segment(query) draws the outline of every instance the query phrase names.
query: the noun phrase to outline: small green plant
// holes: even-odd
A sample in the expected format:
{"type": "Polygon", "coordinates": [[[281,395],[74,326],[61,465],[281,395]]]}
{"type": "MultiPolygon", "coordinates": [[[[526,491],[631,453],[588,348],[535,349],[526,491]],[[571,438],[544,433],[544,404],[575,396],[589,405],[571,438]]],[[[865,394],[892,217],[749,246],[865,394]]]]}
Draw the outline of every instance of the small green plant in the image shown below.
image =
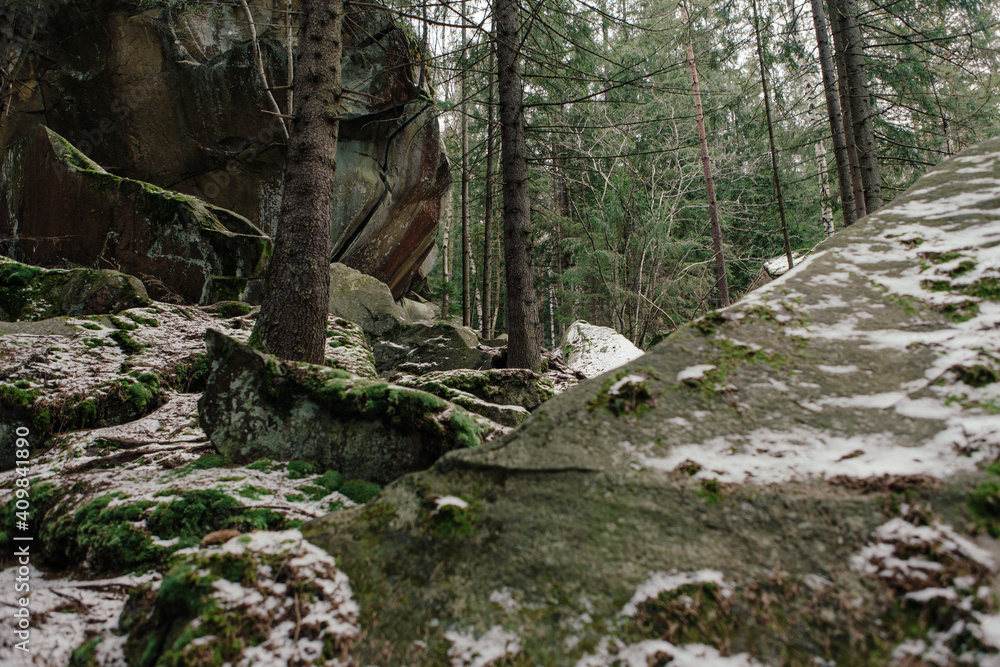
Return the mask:
{"type": "Polygon", "coordinates": [[[724,497],[720,483],[715,479],[706,479],[701,481],[701,488],[695,491],[695,495],[704,499],[708,507],[712,507],[722,501],[724,497]]]}
{"type": "Polygon", "coordinates": [[[344,481],[339,492],[354,502],[360,504],[366,504],[376,496],[382,490],[379,485],[361,480],[355,479],[344,481]]]}

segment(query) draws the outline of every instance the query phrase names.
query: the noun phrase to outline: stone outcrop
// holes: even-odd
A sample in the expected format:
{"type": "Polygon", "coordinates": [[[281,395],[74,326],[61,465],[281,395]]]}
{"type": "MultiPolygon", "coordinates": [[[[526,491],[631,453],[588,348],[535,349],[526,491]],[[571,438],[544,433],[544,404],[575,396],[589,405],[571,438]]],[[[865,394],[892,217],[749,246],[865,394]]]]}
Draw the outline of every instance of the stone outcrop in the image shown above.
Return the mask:
{"type": "Polygon", "coordinates": [[[271,241],[245,218],[195,198],[108,173],[50,129],[38,125],[26,137],[5,149],[0,183],[0,251],[26,263],[50,267],[83,266],[98,269],[113,267],[145,280],[154,298],[178,298],[188,303],[201,304],[226,299],[245,298],[262,275],[270,256],[271,241]]]}
{"type": "Polygon", "coordinates": [[[492,368],[495,352],[480,346],[476,332],[467,327],[440,320],[431,322],[403,322],[385,331],[380,338],[371,341],[377,369],[380,373],[393,371],[416,375],[437,371],[468,369],[484,370],[492,368]]]}
{"type": "MultiPolygon", "coordinates": [[[[217,0],[194,3],[157,3],[148,9],[127,0],[96,0],[86,3],[45,3],[45,17],[27,55],[15,50],[9,55],[20,63],[13,96],[0,122],[0,147],[7,147],[45,123],[114,174],[193,195],[243,216],[272,236],[281,200],[285,142],[278,119],[259,110],[267,109],[251,46],[249,26],[239,4],[217,0]]],[[[387,282],[396,298],[403,296],[414,276],[425,276],[440,214],[441,200],[450,183],[448,163],[442,148],[436,114],[415,64],[419,47],[383,8],[353,7],[345,24],[343,86],[351,92],[341,114],[332,236],[335,259],[387,282]]],[[[271,85],[280,87],[288,81],[285,0],[250,0],[271,85]]],[[[285,93],[274,93],[285,112],[285,93]]]]}
{"type": "Polygon", "coordinates": [[[55,317],[103,314],[116,314],[123,310],[152,304],[143,285],[137,278],[116,271],[83,269],[49,270],[0,258],[0,320],[9,322],[22,321],[37,321],[55,317]]]}
{"type": "Polygon", "coordinates": [[[302,527],[307,538],[331,551],[350,578],[363,612],[379,616],[353,657],[363,664],[391,654],[400,664],[441,664],[448,655],[487,650],[514,663],[609,666],[615,664],[991,664],[998,659],[996,583],[1000,552],[1000,414],[1000,288],[1000,138],[943,162],[887,207],[828,239],[794,269],[735,304],[684,326],[643,356],[568,390],[539,408],[519,428],[498,442],[446,455],[431,471],[411,475],[385,489],[365,510],[339,513],[302,527]]]}
{"type": "Polygon", "coordinates": [[[622,365],[641,355],[642,351],[620,333],[608,327],[592,325],[584,321],[576,321],[567,330],[563,338],[561,349],[563,359],[569,368],[590,378],[622,365]]]}
{"type": "Polygon", "coordinates": [[[495,429],[492,425],[429,393],[353,376],[349,373],[320,366],[280,362],[212,329],[205,334],[211,373],[199,407],[202,426],[221,454],[236,462],[247,463],[263,457],[315,461],[324,467],[340,471],[344,475],[384,484],[412,471],[426,469],[449,450],[478,446],[495,429]]]}

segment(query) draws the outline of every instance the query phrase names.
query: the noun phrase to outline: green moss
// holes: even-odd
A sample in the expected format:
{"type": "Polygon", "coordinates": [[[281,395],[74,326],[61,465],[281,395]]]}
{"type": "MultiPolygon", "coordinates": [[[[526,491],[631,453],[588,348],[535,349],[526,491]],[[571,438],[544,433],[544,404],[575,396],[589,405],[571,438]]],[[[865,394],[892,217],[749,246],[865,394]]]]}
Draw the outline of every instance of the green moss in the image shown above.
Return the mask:
{"type": "Polygon", "coordinates": [[[85,562],[90,570],[99,572],[142,569],[161,561],[167,552],[162,548],[153,546],[150,537],[133,523],[141,521],[153,503],[146,501],[108,506],[116,499],[111,495],[104,495],[89,501],[74,513],[57,511],[58,502],[47,510],[36,524],[39,528],[37,534],[44,545],[42,552],[46,562],[57,569],[76,568],[85,562]]]}
{"type": "Polygon", "coordinates": [[[154,373],[145,373],[136,377],[132,375],[126,376],[109,384],[109,393],[113,393],[122,401],[132,405],[138,414],[144,414],[159,401],[160,387],[159,379],[154,373]]]}
{"type": "Polygon", "coordinates": [[[326,472],[321,476],[315,480],[315,483],[321,486],[329,492],[333,492],[337,491],[342,487],[343,479],[340,473],[336,471],[331,470],[326,472]]]}
{"type": "Polygon", "coordinates": [[[222,455],[215,453],[209,453],[203,455],[196,460],[189,464],[188,468],[200,470],[218,468],[223,467],[229,464],[229,461],[222,455]]]}
{"type": "Polygon", "coordinates": [[[265,496],[270,496],[276,493],[272,490],[248,484],[238,490],[238,495],[254,500],[258,500],[265,496]]]}
{"type": "Polygon", "coordinates": [[[477,447],[481,444],[481,434],[479,426],[476,423],[468,414],[461,412],[456,408],[450,416],[449,423],[453,431],[456,445],[460,447],[468,448],[477,447]]]}
{"type": "Polygon", "coordinates": [[[976,520],[977,525],[988,532],[993,538],[1000,538],[1000,462],[989,465],[986,470],[994,477],[977,485],[971,494],[967,502],[969,508],[976,520]]]}
{"type": "Polygon", "coordinates": [[[722,489],[718,481],[713,479],[702,480],[700,489],[695,491],[695,495],[704,499],[708,506],[712,507],[722,501],[723,497],[722,489]]]}
{"type": "Polygon", "coordinates": [[[137,324],[153,327],[159,327],[159,322],[154,318],[146,317],[134,311],[127,311],[123,314],[137,324]]]}
{"type": "Polygon", "coordinates": [[[319,464],[313,461],[294,460],[287,464],[287,474],[290,479],[301,479],[305,477],[319,474],[321,471],[319,464]]]}
{"type": "Polygon", "coordinates": [[[955,251],[943,253],[939,252],[923,252],[919,255],[934,264],[939,264],[951,261],[960,257],[963,256],[962,253],[955,251]]]}
{"type": "Polygon", "coordinates": [[[978,388],[1000,381],[1000,374],[993,368],[981,364],[977,364],[967,368],[962,367],[957,370],[958,379],[962,382],[970,386],[978,388]]]}
{"type": "Polygon", "coordinates": [[[623,369],[615,373],[615,375],[604,380],[595,395],[586,405],[587,409],[591,411],[603,409],[618,417],[631,414],[639,418],[657,403],[649,390],[648,383],[655,375],[651,369],[642,370],[644,380],[629,383],[614,394],[610,393],[613,386],[632,373],[637,372],[623,369]]]}
{"type": "Polygon", "coordinates": [[[41,387],[35,387],[23,380],[12,384],[0,384],[0,404],[11,406],[18,406],[25,407],[32,404],[41,396],[42,392],[41,387]]]}
{"type": "Polygon", "coordinates": [[[96,655],[96,649],[104,639],[101,637],[95,637],[73,651],[70,656],[68,667],[98,667],[98,663],[96,655]]]}
{"type": "Polygon", "coordinates": [[[306,498],[303,494],[295,493],[284,494],[284,499],[289,502],[304,502],[306,498]]]}
{"type": "Polygon", "coordinates": [[[462,500],[467,503],[468,507],[459,507],[455,505],[446,505],[442,507],[435,507],[431,512],[428,518],[427,528],[430,533],[439,538],[472,537],[476,531],[476,525],[480,518],[481,510],[478,502],[466,496],[462,496],[462,500]]]}
{"type": "Polygon", "coordinates": [[[976,263],[971,260],[964,260],[955,268],[949,271],[948,274],[950,277],[955,278],[965,274],[972,270],[976,267],[976,263]]]}
{"type": "Polygon", "coordinates": [[[210,368],[205,354],[198,354],[187,359],[175,367],[171,384],[176,390],[186,393],[196,392],[204,389],[205,383],[210,373],[210,368]]]}
{"type": "Polygon", "coordinates": [[[956,285],[944,280],[926,280],[921,283],[922,287],[936,292],[949,291],[967,295],[990,301],[1000,301],[1000,281],[995,277],[986,277],[966,285],[956,285]]]}
{"type": "Polygon", "coordinates": [[[125,330],[118,329],[109,333],[109,338],[117,344],[125,354],[132,355],[136,354],[142,351],[146,346],[133,340],[125,330]]]}
{"type": "Polygon", "coordinates": [[[703,336],[712,336],[717,332],[717,328],[725,324],[727,321],[721,313],[717,312],[711,312],[693,322],[691,326],[698,330],[703,336]]]}
{"type": "Polygon", "coordinates": [[[247,469],[262,472],[269,473],[275,466],[274,462],[270,459],[264,458],[245,466],[247,469]]]}
{"type": "Polygon", "coordinates": [[[236,499],[217,489],[189,491],[167,504],[160,504],[146,522],[151,533],[165,539],[180,538],[182,545],[196,545],[205,534],[225,528],[232,528],[245,532],[256,529],[278,530],[286,528],[286,519],[274,512],[263,508],[247,509],[236,499]]]}
{"type": "Polygon", "coordinates": [[[108,319],[112,325],[113,325],[118,329],[124,331],[132,331],[138,328],[138,324],[126,321],[113,315],[109,315],[108,319]]]}
{"type": "Polygon", "coordinates": [[[89,330],[100,330],[104,328],[97,324],[89,322],[86,322],[79,325],[82,328],[89,330]]]}
{"type": "Polygon", "coordinates": [[[376,496],[381,490],[380,485],[361,480],[354,479],[344,481],[339,492],[354,502],[360,504],[366,504],[376,496]]]}
{"type": "Polygon", "coordinates": [[[221,319],[228,319],[246,315],[253,311],[253,307],[248,304],[236,301],[227,301],[218,303],[213,306],[214,316],[221,319]]]}
{"type": "Polygon", "coordinates": [[[297,490],[310,500],[315,501],[320,500],[329,495],[330,491],[324,487],[312,485],[303,485],[297,490]]]}

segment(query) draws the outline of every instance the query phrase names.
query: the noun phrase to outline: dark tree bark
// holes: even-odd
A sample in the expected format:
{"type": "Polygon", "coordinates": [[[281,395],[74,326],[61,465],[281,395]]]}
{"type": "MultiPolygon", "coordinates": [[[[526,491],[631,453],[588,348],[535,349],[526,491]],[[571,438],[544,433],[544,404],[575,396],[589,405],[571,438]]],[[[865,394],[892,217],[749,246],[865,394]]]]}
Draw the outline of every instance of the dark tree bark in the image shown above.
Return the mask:
{"type": "Polygon", "coordinates": [[[767,82],[762,42],[760,34],[758,13],[756,0],[752,0],[752,5],[754,20],[754,27],[762,88],[765,106],[765,114],[769,139],[769,144],[771,156],[773,183],[778,205],[785,252],[789,270],[794,266],[787,223],[778,167],[777,152],[774,137],[770,100],[770,95],[767,82]]]}
{"type": "Polygon", "coordinates": [[[495,54],[491,36],[489,68],[488,66],[489,77],[487,111],[487,132],[484,219],[484,247],[482,268],[483,288],[483,303],[482,336],[486,339],[492,339],[494,335],[491,313],[492,301],[492,293],[490,276],[492,257],[493,219],[494,199],[494,145],[495,141],[494,132],[494,97],[495,81],[492,73],[495,66],[495,54]]]}
{"type": "Polygon", "coordinates": [[[271,264],[266,281],[266,292],[253,334],[254,342],[276,356],[290,360],[323,363],[325,354],[331,249],[332,202],[341,95],[342,32],[344,8],[342,0],[302,0],[295,83],[298,112],[293,124],[287,153],[284,192],[271,264]]]}
{"type": "Polygon", "coordinates": [[[829,16],[834,47],[834,58],[837,72],[838,92],[842,114],[844,134],[851,174],[852,190],[855,204],[856,220],[866,216],[864,189],[861,177],[861,170],[857,152],[851,103],[847,79],[847,71],[844,53],[844,38],[837,0],[828,0],[829,16]]]}
{"type": "Polygon", "coordinates": [[[836,91],[837,85],[833,55],[822,0],[812,0],[812,8],[814,25],[818,46],[825,99],[834,148],[834,153],[837,169],[844,222],[844,226],[848,226],[856,222],[856,214],[848,153],[845,139],[843,118],[839,100],[836,91]]]}
{"type": "Polygon", "coordinates": [[[532,254],[531,219],[527,166],[522,84],[519,69],[520,47],[520,24],[518,0],[496,0],[494,12],[497,38],[498,85],[501,133],[501,158],[503,178],[503,216],[507,295],[508,367],[539,370],[541,366],[540,324],[536,286],[536,275],[532,254]]]}
{"type": "Polygon", "coordinates": [[[839,5],[839,15],[844,37],[844,56],[848,89],[850,97],[856,148],[861,171],[861,178],[864,189],[865,207],[868,214],[875,212],[883,206],[880,169],[873,127],[873,114],[868,85],[867,67],[865,63],[862,37],[857,18],[857,5],[855,0],[836,0],[839,5]]]}
{"type": "Polygon", "coordinates": [[[728,307],[730,302],[727,273],[723,250],[721,225],[719,220],[714,181],[708,147],[707,136],[692,38],[690,31],[690,20],[686,5],[682,2],[680,6],[683,18],[688,27],[689,32],[686,47],[696,113],[696,118],[703,171],[705,177],[715,261],[716,285],[720,307],[728,307]]]}
{"type": "Polygon", "coordinates": [[[468,116],[468,76],[464,62],[466,54],[466,29],[465,25],[467,1],[462,0],[461,9],[462,17],[462,57],[463,61],[461,77],[461,103],[460,107],[461,121],[461,141],[462,145],[461,168],[461,220],[462,264],[462,306],[463,326],[471,326],[470,294],[471,290],[471,243],[469,225],[470,221],[469,204],[469,168],[468,157],[469,149],[468,116]]]}

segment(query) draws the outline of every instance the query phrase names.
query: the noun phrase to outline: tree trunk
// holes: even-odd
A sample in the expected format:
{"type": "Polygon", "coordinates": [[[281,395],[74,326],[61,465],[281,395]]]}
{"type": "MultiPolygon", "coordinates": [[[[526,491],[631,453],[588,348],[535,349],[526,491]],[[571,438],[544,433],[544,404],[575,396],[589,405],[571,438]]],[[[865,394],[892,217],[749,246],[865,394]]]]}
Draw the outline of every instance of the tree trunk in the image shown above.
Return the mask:
{"type": "Polygon", "coordinates": [[[501,135],[501,157],[503,176],[504,238],[507,296],[508,367],[539,370],[541,366],[540,326],[535,271],[532,254],[531,217],[527,166],[522,84],[519,69],[520,45],[518,0],[496,0],[494,13],[497,30],[497,50],[501,135]]]}
{"type": "Polygon", "coordinates": [[[845,227],[854,223],[857,219],[850,164],[844,130],[844,123],[837,91],[835,67],[822,0],[812,0],[813,18],[819,52],[821,72],[828,117],[834,148],[834,156],[836,161],[843,217],[845,227]]]}
{"type": "Polygon", "coordinates": [[[462,145],[461,168],[461,195],[462,263],[462,306],[463,326],[471,327],[471,311],[470,304],[471,282],[471,252],[469,200],[469,166],[468,159],[469,147],[468,124],[468,75],[466,69],[466,20],[467,0],[462,0],[461,7],[462,27],[461,31],[462,47],[461,96],[460,112],[461,116],[461,141],[462,145]]]}
{"type": "Polygon", "coordinates": [[[759,26],[759,18],[756,0],[752,0],[752,5],[754,21],[754,27],[765,110],[765,115],[768,133],[772,167],[773,184],[778,205],[785,252],[789,270],[794,266],[787,223],[785,213],[784,202],[779,173],[770,102],[770,95],[767,82],[762,43],[759,26]]]}
{"type": "Polygon", "coordinates": [[[870,214],[880,209],[883,205],[880,170],[873,128],[873,114],[868,85],[867,67],[865,63],[862,37],[857,20],[857,5],[855,0],[835,0],[839,5],[839,12],[844,38],[844,57],[848,90],[851,103],[851,113],[864,193],[866,213],[870,214]]]}
{"type": "Polygon", "coordinates": [[[715,260],[716,286],[720,307],[728,307],[730,303],[727,274],[723,250],[721,225],[719,220],[713,174],[708,149],[708,145],[697,70],[690,27],[690,18],[685,3],[681,2],[680,7],[685,22],[688,26],[687,54],[695,106],[701,156],[707,194],[715,260]]]}
{"type": "MultiPolygon", "coordinates": [[[[452,276],[450,262],[450,230],[451,206],[449,202],[445,211],[443,212],[441,224],[443,228],[442,255],[443,289],[442,293],[441,318],[445,320],[450,319],[450,291],[449,289],[452,276]]],[[[450,199],[451,192],[449,187],[449,191],[446,196],[450,199]]]]}
{"type": "Polygon", "coordinates": [[[855,206],[855,216],[858,220],[866,215],[864,192],[861,176],[861,171],[857,151],[851,103],[847,79],[844,40],[838,0],[828,0],[829,12],[829,20],[831,28],[838,85],[838,94],[842,113],[843,129],[850,168],[852,189],[855,206]]]}
{"type": "Polygon", "coordinates": [[[482,336],[486,339],[494,338],[493,324],[494,320],[490,316],[493,296],[491,286],[491,278],[494,196],[494,92],[495,84],[492,72],[495,66],[495,54],[491,37],[488,74],[489,78],[487,110],[487,133],[484,217],[484,248],[482,269],[483,285],[483,305],[482,336]]]}
{"type": "Polygon", "coordinates": [[[299,110],[293,124],[287,155],[283,197],[272,259],[266,282],[266,292],[252,337],[270,353],[289,360],[323,363],[325,356],[331,249],[332,203],[341,100],[342,27],[344,8],[342,0],[302,0],[296,83],[299,110]]]}

